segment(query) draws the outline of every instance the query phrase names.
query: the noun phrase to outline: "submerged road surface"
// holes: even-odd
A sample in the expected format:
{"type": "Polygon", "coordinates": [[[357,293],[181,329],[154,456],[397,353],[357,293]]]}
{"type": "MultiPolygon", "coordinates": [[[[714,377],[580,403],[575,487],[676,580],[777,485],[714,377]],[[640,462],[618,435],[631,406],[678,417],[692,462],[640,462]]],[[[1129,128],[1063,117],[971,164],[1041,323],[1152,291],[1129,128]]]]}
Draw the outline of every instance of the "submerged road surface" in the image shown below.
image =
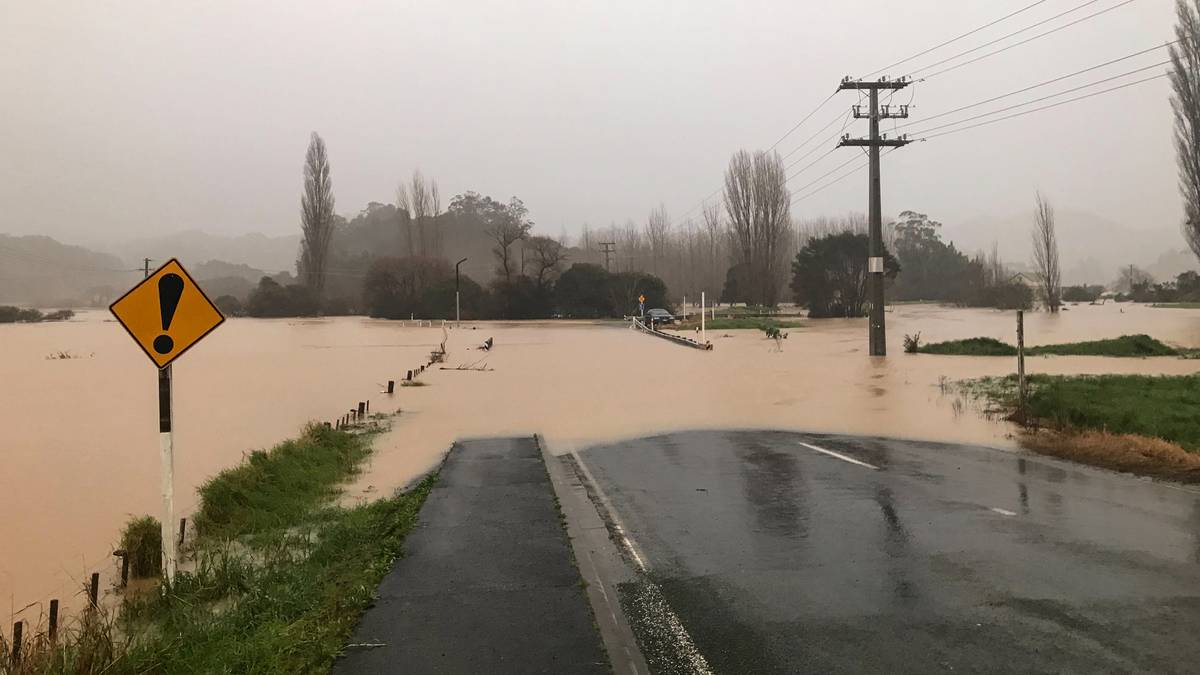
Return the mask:
{"type": "Polygon", "coordinates": [[[664,631],[637,619],[658,614],[638,610],[646,589],[624,586],[622,600],[654,671],[706,670],[719,673],[940,672],[1194,672],[1200,669],[1200,492],[1050,460],[976,447],[775,432],[735,431],[680,433],[588,449],[578,455],[606,498],[606,507],[646,569],[653,597],[663,599],[683,630],[664,631]],[[692,644],[702,658],[664,654],[663,642],[692,644]]]}

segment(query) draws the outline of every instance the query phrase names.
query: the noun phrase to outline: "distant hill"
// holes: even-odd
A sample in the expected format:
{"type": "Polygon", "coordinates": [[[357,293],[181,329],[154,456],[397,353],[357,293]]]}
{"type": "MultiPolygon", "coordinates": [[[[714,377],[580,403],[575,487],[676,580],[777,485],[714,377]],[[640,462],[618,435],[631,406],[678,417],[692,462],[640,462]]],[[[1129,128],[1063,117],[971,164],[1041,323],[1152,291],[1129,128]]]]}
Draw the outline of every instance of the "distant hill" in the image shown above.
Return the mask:
{"type": "MultiPolygon", "coordinates": [[[[1064,284],[1107,284],[1115,279],[1121,267],[1133,264],[1147,270],[1157,265],[1164,276],[1158,280],[1165,281],[1177,274],[1167,274],[1183,265],[1191,265],[1180,270],[1197,268],[1196,262],[1186,263],[1183,258],[1171,255],[1184,243],[1178,231],[1167,229],[1143,230],[1119,223],[1093,213],[1063,209],[1057,209],[1056,222],[1064,284]]],[[[993,241],[998,243],[1001,259],[1013,263],[1028,263],[1032,258],[1031,228],[1033,213],[1018,213],[1003,217],[978,219],[960,223],[944,222],[942,234],[945,239],[954,241],[960,250],[971,252],[978,250],[990,251],[993,241]]],[[[929,214],[936,220],[936,214],[929,214]]]]}
{"type": "Polygon", "coordinates": [[[193,230],[171,234],[131,240],[117,241],[105,247],[107,252],[120,256],[127,265],[140,266],[142,257],[151,257],[153,266],[175,256],[190,269],[207,261],[216,260],[243,265],[273,273],[283,270],[294,271],[301,239],[300,235],[269,236],[258,233],[233,236],[217,235],[193,230]]]}
{"type": "Polygon", "coordinates": [[[141,277],[140,273],[114,256],[78,246],[67,245],[45,236],[13,236],[0,234],[0,304],[29,304],[42,307],[103,306],[115,299],[141,277]]]}

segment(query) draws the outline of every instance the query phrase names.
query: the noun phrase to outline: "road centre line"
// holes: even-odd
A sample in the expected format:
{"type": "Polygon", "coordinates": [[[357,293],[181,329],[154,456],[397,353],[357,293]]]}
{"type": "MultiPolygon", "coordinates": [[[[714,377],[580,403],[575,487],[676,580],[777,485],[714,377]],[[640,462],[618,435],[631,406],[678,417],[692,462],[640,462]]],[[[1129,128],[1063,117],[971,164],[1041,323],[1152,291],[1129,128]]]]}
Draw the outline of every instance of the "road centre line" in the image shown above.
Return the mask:
{"type": "Polygon", "coordinates": [[[841,460],[850,463],[874,470],[879,470],[879,467],[873,465],[853,458],[843,454],[829,450],[804,442],[798,443],[812,450],[841,460]]]}

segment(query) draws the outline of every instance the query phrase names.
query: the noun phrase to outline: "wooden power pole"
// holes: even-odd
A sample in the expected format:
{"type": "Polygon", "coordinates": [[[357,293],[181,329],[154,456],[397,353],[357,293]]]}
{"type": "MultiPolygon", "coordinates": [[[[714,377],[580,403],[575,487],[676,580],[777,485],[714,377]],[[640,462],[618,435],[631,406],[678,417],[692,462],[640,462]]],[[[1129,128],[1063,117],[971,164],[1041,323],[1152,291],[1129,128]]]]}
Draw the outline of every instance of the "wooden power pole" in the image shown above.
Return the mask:
{"type": "Polygon", "coordinates": [[[868,285],[870,305],[869,328],[869,352],[871,356],[886,356],[884,301],[884,250],[882,238],[880,171],[880,147],[902,147],[910,142],[905,135],[895,140],[881,137],[879,131],[879,119],[908,118],[908,106],[900,105],[896,111],[887,105],[879,107],[879,90],[899,90],[911,84],[907,79],[892,80],[885,78],[875,81],[853,80],[847,76],[839,85],[839,90],[868,90],[870,103],[869,110],[864,113],[859,105],[852,106],[855,118],[869,118],[869,138],[852,139],[847,135],[840,140],[839,146],[859,146],[869,148],[869,240],[868,285]]]}
{"type": "Polygon", "coordinates": [[[605,261],[605,270],[611,272],[610,265],[610,256],[615,253],[615,242],[600,242],[601,251],[604,255],[605,261]]]}

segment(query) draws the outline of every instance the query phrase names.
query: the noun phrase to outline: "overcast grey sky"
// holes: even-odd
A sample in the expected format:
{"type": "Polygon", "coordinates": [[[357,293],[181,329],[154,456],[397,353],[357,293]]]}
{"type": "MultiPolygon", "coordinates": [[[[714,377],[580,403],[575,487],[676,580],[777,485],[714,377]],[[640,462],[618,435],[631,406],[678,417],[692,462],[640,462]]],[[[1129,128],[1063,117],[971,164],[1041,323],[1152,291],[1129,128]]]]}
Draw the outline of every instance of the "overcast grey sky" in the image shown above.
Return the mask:
{"type": "MultiPolygon", "coordinates": [[[[767,147],[834,89],[843,74],[864,74],[1026,5],[1033,0],[694,1],[482,2],[228,2],[0,0],[0,233],[46,233],[72,242],[196,229],[219,233],[297,231],[302,159],[310,130],[318,130],[329,144],[338,212],[351,215],[370,201],[393,201],[396,182],[418,167],[440,182],[444,199],[465,190],[524,199],[540,229],[550,233],[643,218],[660,201],[678,218],[717,187],[730,152],[767,147]]],[[[1028,210],[1039,187],[1062,209],[1092,210],[1181,246],[1167,80],[1161,79],[1087,101],[910,146],[884,159],[884,211],[916,208],[949,223],[1028,210]]],[[[895,99],[913,102],[915,120],[1171,40],[1173,1],[1133,0],[1129,4],[1040,40],[919,84],[895,99]]],[[[889,73],[896,76],[1073,7],[1085,0],[1047,0],[1034,9],[889,73]]],[[[865,171],[796,205],[797,217],[866,209],[865,171]]],[[[987,110],[1167,59],[1163,50],[980,109],[987,110]]],[[[779,147],[786,152],[857,101],[846,91],[779,147]]],[[[791,181],[797,189],[860,151],[846,147],[791,181]]],[[[1100,0],[1045,29],[1119,3],[1100,0]]],[[[865,134],[865,121],[847,129],[865,134]]]]}

